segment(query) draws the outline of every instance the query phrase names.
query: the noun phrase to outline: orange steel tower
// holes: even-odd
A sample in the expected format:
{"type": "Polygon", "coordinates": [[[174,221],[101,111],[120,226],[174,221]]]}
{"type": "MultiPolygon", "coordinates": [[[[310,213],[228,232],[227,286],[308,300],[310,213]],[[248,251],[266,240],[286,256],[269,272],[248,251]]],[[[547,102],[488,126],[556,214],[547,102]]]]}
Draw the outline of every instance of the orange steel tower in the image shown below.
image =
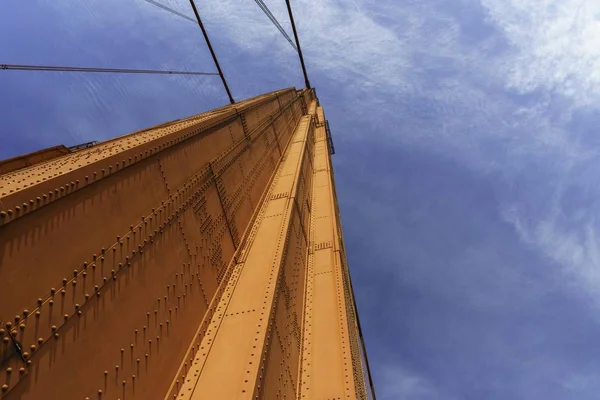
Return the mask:
{"type": "Polygon", "coordinates": [[[109,140],[69,149],[59,146],[0,162],[0,399],[16,399],[367,399],[364,364],[351,284],[344,249],[331,160],[333,145],[325,117],[313,90],[289,88],[109,140]]]}

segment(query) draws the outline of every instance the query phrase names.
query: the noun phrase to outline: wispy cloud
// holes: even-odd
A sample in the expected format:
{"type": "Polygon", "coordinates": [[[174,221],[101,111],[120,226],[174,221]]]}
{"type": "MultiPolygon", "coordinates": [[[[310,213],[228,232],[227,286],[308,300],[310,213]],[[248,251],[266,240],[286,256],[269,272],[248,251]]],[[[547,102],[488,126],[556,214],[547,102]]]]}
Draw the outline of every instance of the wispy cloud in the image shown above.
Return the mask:
{"type": "Polygon", "coordinates": [[[556,92],[573,100],[579,106],[588,106],[597,107],[600,93],[600,3],[590,0],[538,1],[534,0],[481,0],[489,12],[489,17],[502,32],[512,46],[512,50],[499,70],[506,75],[507,87],[522,93],[541,89],[556,92]]]}
{"type": "MultiPolygon", "coordinates": [[[[485,171],[502,169],[509,162],[516,169],[524,167],[530,158],[553,158],[555,163],[570,163],[589,155],[577,138],[564,129],[575,107],[586,105],[600,86],[596,64],[600,62],[600,50],[586,51],[596,42],[594,5],[587,2],[583,8],[556,2],[541,7],[530,1],[519,5],[496,1],[460,1],[452,8],[445,7],[443,2],[401,4],[394,2],[356,1],[350,4],[329,1],[311,2],[300,0],[293,2],[309,70],[317,87],[335,82],[339,93],[330,100],[339,102],[342,95],[345,105],[361,110],[366,122],[378,126],[382,120],[399,128],[380,132],[399,146],[405,144],[426,147],[459,157],[475,169],[485,171]],[[578,17],[573,31],[561,30],[562,25],[578,17]],[[463,15],[472,15],[477,24],[466,24],[463,15]]],[[[252,2],[221,1],[218,7],[205,7],[204,13],[233,44],[242,50],[260,57],[270,57],[291,77],[299,72],[296,57],[252,2]]],[[[269,6],[287,29],[287,15],[283,2],[270,1],[269,6]]]]}
{"type": "Polygon", "coordinates": [[[405,400],[452,400],[448,397],[442,397],[436,388],[426,379],[411,372],[399,364],[387,365],[383,365],[378,368],[380,371],[379,375],[381,380],[379,384],[380,391],[377,395],[384,400],[396,400],[400,399],[405,400]]]}

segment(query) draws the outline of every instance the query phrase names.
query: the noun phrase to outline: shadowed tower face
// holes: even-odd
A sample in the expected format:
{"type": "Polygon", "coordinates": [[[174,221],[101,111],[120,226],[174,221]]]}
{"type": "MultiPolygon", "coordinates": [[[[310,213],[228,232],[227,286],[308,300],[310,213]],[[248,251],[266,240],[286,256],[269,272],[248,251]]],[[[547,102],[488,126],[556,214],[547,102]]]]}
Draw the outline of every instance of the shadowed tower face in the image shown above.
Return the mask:
{"type": "Polygon", "coordinates": [[[313,91],[290,88],[82,148],[58,147],[0,162],[0,371],[1,399],[367,399],[354,301],[345,255],[330,155],[333,149],[324,114],[313,91]]]}

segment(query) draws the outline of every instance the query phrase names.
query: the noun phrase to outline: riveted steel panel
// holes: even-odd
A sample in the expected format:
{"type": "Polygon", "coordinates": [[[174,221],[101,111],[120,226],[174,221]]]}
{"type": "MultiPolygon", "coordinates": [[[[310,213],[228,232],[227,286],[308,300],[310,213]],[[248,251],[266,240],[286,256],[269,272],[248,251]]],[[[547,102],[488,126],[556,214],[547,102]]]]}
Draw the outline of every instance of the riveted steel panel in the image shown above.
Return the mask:
{"type": "MultiPolygon", "coordinates": [[[[210,318],[215,311],[211,306],[235,274],[232,258],[235,248],[228,220],[217,185],[220,176],[211,172],[209,161],[231,150],[236,137],[231,130],[241,127],[237,113],[258,105],[264,100],[280,106],[274,93],[272,101],[267,95],[231,111],[226,108],[131,134],[50,162],[2,176],[3,204],[7,211],[1,215],[0,282],[12,283],[2,288],[0,306],[1,335],[11,342],[2,348],[2,364],[15,370],[4,398],[40,398],[48,394],[60,398],[93,398],[98,395],[133,398],[160,398],[168,391],[173,373],[187,373],[185,358],[190,356],[190,345],[205,314],[210,318]],[[34,197],[18,210],[15,205],[37,193],[40,201],[34,197]]],[[[265,156],[257,157],[252,165],[236,165],[243,178],[243,197],[254,197],[257,204],[280,154],[274,142],[267,154],[271,169],[265,167],[265,156]]],[[[234,216],[242,235],[247,228],[253,204],[237,211],[234,216]]]]}
{"type": "Polygon", "coordinates": [[[0,176],[0,282],[11,282],[0,291],[0,302],[0,357],[6,384],[0,398],[122,399],[201,398],[318,398],[331,394],[346,398],[365,398],[356,319],[336,199],[331,162],[323,128],[324,115],[311,90],[296,91],[293,87],[117,138],[90,148],[0,176]]]}
{"type": "MultiPolygon", "coordinates": [[[[289,287],[282,289],[281,281],[285,275],[286,253],[290,235],[300,232],[298,214],[289,193],[293,191],[300,173],[308,129],[308,123],[300,123],[295,135],[298,140],[291,143],[277,171],[268,196],[262,206],[263,210],[251,233],[253,238],[250,246],[244,249],[243,263],[230,297],[223,299],[201,344],[201,349],[207,350],[196,357],[193,365],[198,365],[197,374],[183,385],[179,393],[184,398],[223,398],[252,397],[254,393],[261,392],[261,383],[266,377],[262,372],[273,354],[278,364],[281,357],[275,348],[272,353],[271,340],[276,324],[276,306],[280,298],[280,289],[290,296],[289,287]],[[299,151],[289,152],[296,144],[301,146],[299,151]],[[222,363],[222,359],[231,359],[229,364],[222,363]],[[282,192],[285,196],[272,196],[282,192]],[[228,385],[223,379],[234,382],[228,385]],[[286,176],[290,173],[294,174],[291,179],[286,176]],[[239,334],[246,331],[246,335],[239,334]]],[[[286,333],[287,321],[281,323],[282,332],[286,333]]],[[[294,270],[290,268],[290,283],[294,278],[294,270]]],[[[295,244],[299,243],[294,235],[291,241],[295,244]]],[[[295,369],[297,375],[298,360],[296,356],[295,369]]],[[[284,345],[288,346],[288,334],[284,345]]],[[[290,382],[289,387],[294,389],[294,384],[290,382]]]]}
{"type": "MultiPolygon", "coordinates": [[[[356,321],[346,264],[341,261],[343,253],[339,251],[341,240],[341,232],[337,220],[338,216],[330,160],[330,156],[322,127],[317,126],[315,136],[310,224],[310,247],[306,283],[306,296],[304,304],[302,364],[298,398],[307,399],[356,398],[365,399],[366,395],[358,342],[356,321]]],[[[320,110],[321,120],[325,119],[319,106],[316,111],[320,110]]]]}

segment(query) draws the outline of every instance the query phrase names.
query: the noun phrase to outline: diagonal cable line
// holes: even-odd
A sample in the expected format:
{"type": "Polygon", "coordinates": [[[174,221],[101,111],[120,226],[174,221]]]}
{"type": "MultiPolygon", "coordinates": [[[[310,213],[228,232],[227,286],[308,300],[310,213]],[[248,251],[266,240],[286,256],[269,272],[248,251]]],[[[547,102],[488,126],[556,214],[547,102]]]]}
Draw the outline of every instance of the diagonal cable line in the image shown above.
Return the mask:
{"type": "Polygon", "coordinates": [[[60,66],[25,65],[17,64],[0,64],[0,70],[38,71],[63,72],[80,72],[103,73],[115,73],[138,74],[150,74],[173,75],[192,75],[215,76],[220,75],[215,72],[177,71],[179,70],[158,70],[136,69],[106,68],[84,67],[60,66]]]}
{"type": "Polygon", "coordinates": [[[198,22],[196,20],[181,13],[171,8],[153,0],[143,0],[162,9],[173,14],[192,22],[195,24],[198,22]]]}
{"type": "Polygon", "coordinates": [[[301,64],[302,69],[305,81],[306,88],[309,89],[311,88],[302,52],[299,40],[299,38],[294,19],[291,4],[291,0],[286,0],[286,4],[295,40],[296,46],[298,50],[299,59],[301,64]]]}
{"type": "Polygon", "coordinates": [[[265,1],[259,0],[254,0],[256,3],[272,22],[282,34],[294,49],[294,50],[298,51],[298,49],[284,29],[280,24],[278,21],[264,2],[265,1]]]}
{"type": "Polygon", "coordinates": [[[203,23],[195,3],[194,0],[189,0],[191,6],[206,43],[218,72],[231,104],[234,104],[235,102],[228,85],[215,52],[213,48],[206,29],[203,23]]]}
{"type": "MultiPolygon", "coordinates": [[[[295,51],[298,51],[296,46],[290,37],[272,13],[266,4],[261,0],[254,0],[261,9],[282,34],[295,51]]],[[[148,3],[158,7],[164,10],[187,20],[194,23],[197,23],[197,21],[175,10],[156,1],[152,0],[143,0],[148,3]]]]}

